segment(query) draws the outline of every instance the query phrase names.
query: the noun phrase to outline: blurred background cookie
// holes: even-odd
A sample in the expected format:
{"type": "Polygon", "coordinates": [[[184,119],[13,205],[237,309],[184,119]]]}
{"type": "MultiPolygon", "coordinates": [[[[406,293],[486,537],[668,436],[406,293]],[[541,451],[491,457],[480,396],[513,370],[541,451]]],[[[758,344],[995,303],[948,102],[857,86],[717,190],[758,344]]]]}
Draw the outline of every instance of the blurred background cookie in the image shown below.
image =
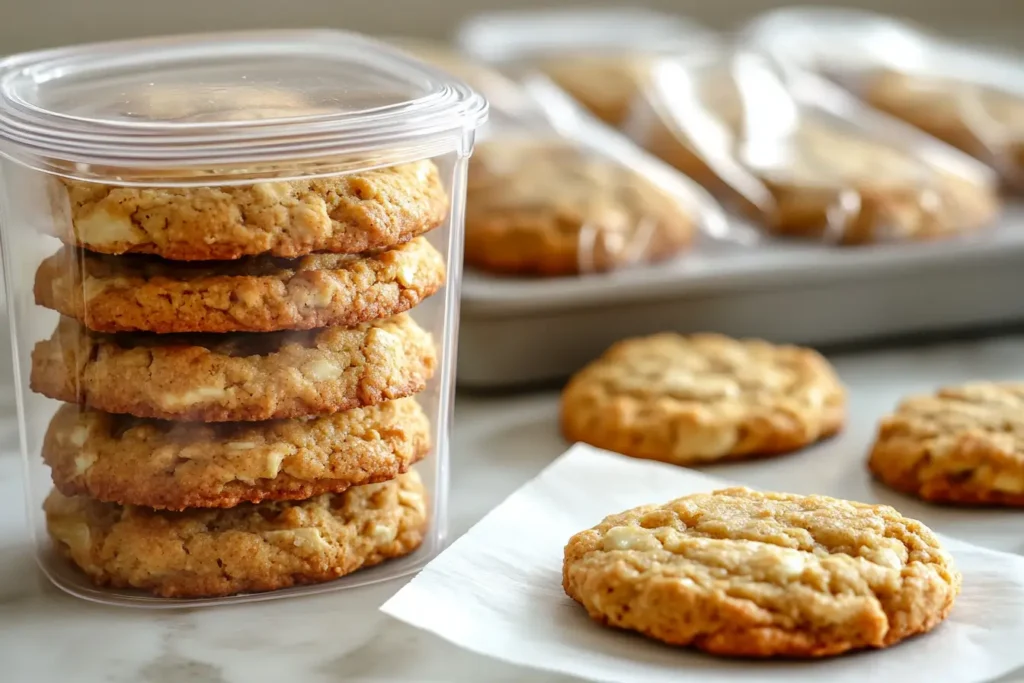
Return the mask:
{"type": "Polygon", "coordinates": [[[673,256],[688,247],[695,236],[695,220],[677,199],[631,168],[583,149],[567,140],[528,139],[496,139],[480,143],[470,166],[467,191],[465,255],[467,264],[489,271],[513,274],[562,275],[610,270],[622,266],[659,261],[673,256]]]}

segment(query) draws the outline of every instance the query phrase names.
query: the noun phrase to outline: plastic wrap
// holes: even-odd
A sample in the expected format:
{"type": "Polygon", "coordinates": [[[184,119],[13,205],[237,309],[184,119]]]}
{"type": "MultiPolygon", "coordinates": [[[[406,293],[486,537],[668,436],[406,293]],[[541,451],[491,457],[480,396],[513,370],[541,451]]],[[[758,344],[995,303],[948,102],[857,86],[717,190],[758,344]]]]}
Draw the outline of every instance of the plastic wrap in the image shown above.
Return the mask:
{"type": "Polygon", "coordinates": [[[993,174],[984,165],[898,121],[865,106],[836,85],[805,71],[743,48],[718,47],[698,54],[663,58],[652,67],[648,84],[623,128],[630,137],[778,235],[821,239],[842,244],[931,239],[970,232],[991,222],[998,210],[993,174]]]}
{"type": "Polygon", "coordinates": [[[416,571],[445,542],[449,430],[452,414],[466,164],[488,106],[465,83],[370,39],[335,31],[275,31],[146,39],[31,53],[0,62],[0,229],[14,346],[19,423],[32,528],[40,565],[56,586],[82,598],[124,606],[181,607],[302,594],[367,584],[416,571]]]}
{"type": "Polygon", "coordinates": [[[835,79],[877,108],[898,117],[996,167],[1008,183],[1024,189],[1024,54],[1016,54],[952,42],[927,32],[911,24],[880,15],[857,11],[810,8],[773,12],[755,21],[744,30],[744,37],[752,46],[835,79]]]}
{"type": "Polygon", "coordinates": [[[545,76],[520,63],[513,69],[516,79],[469,62],[448,51],[405,42],[405,48],[460,76],[488,97],[491,105],[491,120],[483,130],[468,171],[465,254],[466,264],[484,271],[508,275],[560,276],[602,272],[669,259],[686,251],[700,238],[733,239],[735,235],[717,204],[702,189],[588,114],[545,76]]]}
{"type": "Polygon", "coordinates": [[[580,9],[500,12],[477,16],[462,26],[458,36],[460,48],[475,57],[501,65],[527,65],[544,73],[600,119],[612,125],[619,125],[624,121],[653,58],[657,55],[691,49],[713,41],[713,36],[707,29],[680,17],[637,8],[633,9],[580,9]]]}

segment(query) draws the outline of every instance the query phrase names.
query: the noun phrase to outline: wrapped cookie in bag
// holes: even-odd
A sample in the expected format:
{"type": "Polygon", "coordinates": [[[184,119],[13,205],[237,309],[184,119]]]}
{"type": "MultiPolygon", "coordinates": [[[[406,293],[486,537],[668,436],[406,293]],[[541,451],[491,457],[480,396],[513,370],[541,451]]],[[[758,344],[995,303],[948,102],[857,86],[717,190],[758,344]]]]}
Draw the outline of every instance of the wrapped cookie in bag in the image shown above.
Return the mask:
{"type": "Polygon", "coordinates": [[[461,27],[458,38],[461,49],[477,58],[499,65],[526,65],[543,73],[602,121],[617,127],[623,122],[653,60],[659,54],[674,53],[710,43],[714,38],[709,30],[680,17],[639,8],[617,9],[581,9],[495,12],[476,16],[461,27]]]}
{"type": "Polygon", "coordinates": [[[774,234],[820,239],[843,244],[932,239],[970,232],[990,223],[998,211],[993,175],[988,168],[939,141],[867,107],[839,87],[806,71],[780,64],[756,52],[720,47],[698,55],[662,59],[651,70],[650,79],[625,128],[634,140],[760,222],[774,234]]]}
{"type": "Polygon", "coordinates": [[[562,276],[606,271],[669,259],[689,249],[701,231],[712,236],[725,236],[729,231],[718,205],[700,188],[590,116],[546,77],[535,73],[517,80],[459,58],[456,54],[406,48],[465,79],[491,100],[491,122],[483,129],[468,172],[466,218],[465,263],[483,271],[508,275],[562,276]]]}
{"type": "Polygon", "coordinates": [[[762,16],[744,30],[750,44],[838,81],[875,107],[897,117],[995,166],[1010,185],[1024,189],[1024,54],[1013,54],[949,41],[904,22],[873,13],[823,9],[783,10],[762,16]]]}

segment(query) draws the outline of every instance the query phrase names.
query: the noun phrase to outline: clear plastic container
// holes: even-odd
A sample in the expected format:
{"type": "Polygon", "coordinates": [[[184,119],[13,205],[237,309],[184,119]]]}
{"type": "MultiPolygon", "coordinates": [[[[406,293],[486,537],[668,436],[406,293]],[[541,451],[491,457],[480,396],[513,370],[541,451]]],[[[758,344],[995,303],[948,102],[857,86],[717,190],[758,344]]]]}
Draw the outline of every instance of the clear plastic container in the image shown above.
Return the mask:
{"type": "Polygon", "coordinates": [[[21,436],[32,528],[42,569],[57,586],[80,597],[112,604],[155,607],[191,606],[304,594],[376,582],[415,571],[440,550],[445,540],[449,442],[458,318],[466,164],[488,105],[472,88],[379,42],[337,31],[281,31],[174,37],[82,46],[15,56],[0,63],[0,207],[21,436]],[[414,463],[426,492],[421,498],[411,475],[398,475],[414,463]],[[54,496],[45,515],[42,506],[56,484],[66,495],[54,496]]]}

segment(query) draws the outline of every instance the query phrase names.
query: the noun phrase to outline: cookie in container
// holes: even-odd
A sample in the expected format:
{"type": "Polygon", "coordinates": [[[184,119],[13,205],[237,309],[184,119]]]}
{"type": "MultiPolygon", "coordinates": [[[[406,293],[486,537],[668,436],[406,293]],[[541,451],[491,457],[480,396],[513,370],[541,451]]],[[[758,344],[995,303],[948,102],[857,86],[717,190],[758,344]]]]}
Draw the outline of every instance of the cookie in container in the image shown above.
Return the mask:
{"type": "Polygon", "coordinates": [[[88,599],[120,605],[192,606],[352,587],[415,571],[439,550],[446,532],[447,465],[467,162],[488,109],[482,97],[459,80],[374,40],[343,32],[318,30],[215,34],[88,45],[19,55],[0,62],[0,142],[5,266],[16,345],[17,392],[33,530],[43,570],[61,589],[88,599]]]}

